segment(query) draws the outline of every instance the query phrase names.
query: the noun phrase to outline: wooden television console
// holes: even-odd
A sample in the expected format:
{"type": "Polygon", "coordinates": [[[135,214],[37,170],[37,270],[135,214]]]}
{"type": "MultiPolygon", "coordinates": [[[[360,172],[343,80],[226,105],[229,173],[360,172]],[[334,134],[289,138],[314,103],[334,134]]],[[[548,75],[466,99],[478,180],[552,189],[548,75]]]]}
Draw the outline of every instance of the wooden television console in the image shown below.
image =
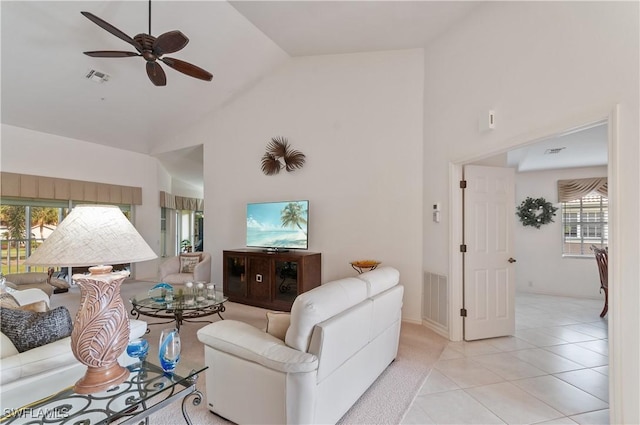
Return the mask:
{"type": "Polygon", "coordinates": [[[231,301],[279,311],[290,311],[294,300],[297,295],[320,285],[321,281],[321,254],[307,251],[266,251],[251,249],[223,250],[223,288],[225,296],[231,301]]]}

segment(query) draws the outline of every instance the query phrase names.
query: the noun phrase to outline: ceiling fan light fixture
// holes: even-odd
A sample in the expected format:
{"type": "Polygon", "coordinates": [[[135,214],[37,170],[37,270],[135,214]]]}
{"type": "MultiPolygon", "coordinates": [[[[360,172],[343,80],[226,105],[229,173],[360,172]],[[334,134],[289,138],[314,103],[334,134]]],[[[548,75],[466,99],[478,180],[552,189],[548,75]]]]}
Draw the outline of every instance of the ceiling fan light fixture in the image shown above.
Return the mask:
{"type": "Polygon", "coordinates": [[[148,77],[155,86],[166,86],[166,76],[159,64],[158,60],[177,71],[191,77],[207,81],[211,81],[213,77],[211,73],[193,64],[170,57],[161,57],[166,53],[173,53],[179,51],[187,45],[189,40],[182,32],[175,30],[163,33],[156,38],[151,35],[151,0],[149,0],[149,34],[141,33],[132,38],[114,26],[89,12],[83,11],[79,13],[103,29],[134,47],[137,52],[125,51],[87,51],[83,52],[86,56],[101,58],[118,58],[140,56],[147,62],[146,67],[148,77]]]}
{"type": "Polygon", "coordinates": [[[85,78],[86,78],[91,81],[98,83],[102,83],[108,81],[110,77],[109,75],[103,72],[92,69],[91,69],[86,73],[85,78]]]}

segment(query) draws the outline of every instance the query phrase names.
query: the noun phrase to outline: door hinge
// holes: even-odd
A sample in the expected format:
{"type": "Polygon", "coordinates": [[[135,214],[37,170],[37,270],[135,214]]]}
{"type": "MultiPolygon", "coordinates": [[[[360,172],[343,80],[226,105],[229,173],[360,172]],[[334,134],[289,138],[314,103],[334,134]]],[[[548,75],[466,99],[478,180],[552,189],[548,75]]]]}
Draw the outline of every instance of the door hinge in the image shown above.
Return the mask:
{"type": "Polygon", "coordinates": [[[463,309],[460,309],[460,316],[463,317],[467,317],[467,310],[465,308],[461,308],[463,309]]]}
{"type": "Polygon", "coordinates": [[[460,252],[465,253],[467,252],[467,245],[465,244],[461,244],[460,247],[460,252]]]}
{"type": "Polygon", "coordinates": [[[463,189],[467,188],[467,181],[465,180],[461,180],[460,183],[460,188],[463,189]]]}

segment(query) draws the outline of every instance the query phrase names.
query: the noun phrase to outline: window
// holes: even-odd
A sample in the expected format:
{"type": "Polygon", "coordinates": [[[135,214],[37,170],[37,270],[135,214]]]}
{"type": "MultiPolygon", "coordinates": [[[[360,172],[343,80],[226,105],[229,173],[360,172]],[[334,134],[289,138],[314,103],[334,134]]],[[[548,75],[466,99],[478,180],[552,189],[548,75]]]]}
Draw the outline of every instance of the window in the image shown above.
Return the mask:
{"type": "MultiPolygon", "coordinates": [[[[5,274],[10,273],[29,272],[40,272],[48,270],[46,266],[27,266],[23,263],[39,245],[55,230],[57,226],[74,206],[86,202],[79,202],[24,198],[2,198],[0,208],[0,260],[1,266],[0,271],[5,274]]],[[[131,220],[132,209],[130,205],[118,205],[125,215],[131,220]]]]}
{"type": "Polygon", "coordinates": [[[26,266],[24,262],[31,254],[53,231],[69,211],[69,201],[62,201],[30,199],[21,198],[19,199],[3,198],[0,208],[0,230],[1,272],[5,274],[10,273],[16,273],[29,271],[38,272],[46,271],[48,267],[40,266],[26,266]]]}
{"type": "Polygon", "coordinates": [[[204,215],[202,211],[184,210],[176,210],[177,216],[177,232],[178,252],[193,251],[203,251],[203,225],[204,215]]]}
{"type": "Polygon", "coordinates": [[[167,216],[168,208],[162,207],[161,210],[161,221],[160,238],[161,256],[163,257],[167,256],[167,216]]]}
{"type": "Polygon", "coordinates": [[[563,243],[563,255],[570,256],[594,256],[590,249],[591,245],[595,245],[601,248],[608,246],[608,198],[593,192],[579,199],[562,203],[563,243]]]}

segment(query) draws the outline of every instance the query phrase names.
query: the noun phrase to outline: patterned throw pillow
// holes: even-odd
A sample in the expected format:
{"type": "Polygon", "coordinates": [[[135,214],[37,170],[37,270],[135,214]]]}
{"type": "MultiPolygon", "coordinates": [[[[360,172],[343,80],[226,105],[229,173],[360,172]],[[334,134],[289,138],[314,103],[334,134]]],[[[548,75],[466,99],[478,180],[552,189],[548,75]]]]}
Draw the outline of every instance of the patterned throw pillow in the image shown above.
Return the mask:
{"type": "Polygon", "coordinates": [[[194,256],[180,255],[180,273],[193,273],[196,265],[198,264],[200,260],[199,256],[194,256]]]}
{"type": "Polygon", "coordinates": [[[19,352],[23,352],[61,339],[70,335],[73,327],[72,320],[69,312],[63,305],[49,311],[43,312],[38,312],[26,311],[18,309],[0,308],[0,331],[9,338],[19,352]]]}

